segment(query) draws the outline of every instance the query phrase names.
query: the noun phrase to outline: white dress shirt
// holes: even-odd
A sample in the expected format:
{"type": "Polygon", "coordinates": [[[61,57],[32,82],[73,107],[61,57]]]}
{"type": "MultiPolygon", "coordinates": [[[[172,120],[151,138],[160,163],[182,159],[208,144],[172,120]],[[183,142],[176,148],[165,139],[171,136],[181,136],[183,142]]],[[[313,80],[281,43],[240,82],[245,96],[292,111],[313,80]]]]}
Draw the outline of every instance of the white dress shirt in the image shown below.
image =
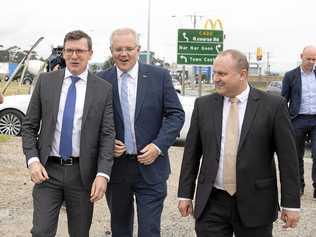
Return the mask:
{"type": "MultiPolygon", "coordinates": [[[[132,69],[127,72],[128,76],[127,82],[128,90],[128,98],[129,110],[130,124],[132,131],[133,143],[135,147],[135,151],[137,151],[137,149],[134,125],[135,119],[135,115],[136,101],[137,93],[138,75],[138,71],[139,65],[137,61],[136,63],[132,69]]],[[[121,89],[122,79],[121,77],[124,72],[122,71],[117,67],[117,71],[118,89],[119,94],[121,97],[121,89]]]]}
{"type": "MultiPolygon", "coordinates": [[[[129,110],[131,125],[133,140],[134,143],[136,147],[135,151],[136,149],[137,151],[137,145],[136,141],[134,123],[135,125],[135,112],[136,106],[137,92],[138,78],[139,64],[140,63],[136,62],[132,69],[124,73],[127,73],[129,77],[128,80],[128,94],[129,110]]],[[[122,80],[121,75],[125,72],[121,71],[117,66],[117,70],[118,90],[120,96],[121,94],[121,88],[122,80]]],[[[161,155],[161,151],[159,147],[155,144],[153,144],[157,149],[159,152],[161,155]]]]}
{"type": "MultiPolygon", "coordinates": [[[[219,166],[217,174],[214,185],[216,188],[224,190],[223,165],[224,167],[224,152],[225,146],[224,148],[227,120],[229,114],[231,103],[229,99],[229,97],[224,97],[223,110],[222,124],[221,145],[220,153],[219,166]]],[[[250,88],[248,84],[247,87],[241,94],[236,96],[238,98],[238,102],[237,102],[239,117],[238,116],[239,122],[239,135],[241,130],[246,109],[249,94],[250,88]]]]}

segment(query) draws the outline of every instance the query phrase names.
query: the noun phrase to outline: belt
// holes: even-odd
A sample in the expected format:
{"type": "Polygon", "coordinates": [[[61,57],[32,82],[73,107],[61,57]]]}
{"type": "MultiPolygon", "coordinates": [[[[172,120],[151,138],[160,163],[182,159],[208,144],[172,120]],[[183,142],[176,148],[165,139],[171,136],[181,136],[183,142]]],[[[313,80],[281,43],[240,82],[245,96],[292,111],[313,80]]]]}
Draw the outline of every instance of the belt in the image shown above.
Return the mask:
{"type": "Polygon", "coordinates": [[[298,114],[298,117],[305,118],[316,118],[316,114],[298,114]]]}
{"type": "Polygon", "coordinates": [[[123,154],[121,157],[122,159],[135,160],[137,159],[137,155],[135,154],[123,154]]]}
{"type": "Polygon", "coordinates": [[[67,159],[63,159],[62,157],[53,156],[49,156],[48,159],[48,160],[58,164],[62,166],[70,166],[74,164],[79,162],[79,157],[68,157],[67,159]]]}

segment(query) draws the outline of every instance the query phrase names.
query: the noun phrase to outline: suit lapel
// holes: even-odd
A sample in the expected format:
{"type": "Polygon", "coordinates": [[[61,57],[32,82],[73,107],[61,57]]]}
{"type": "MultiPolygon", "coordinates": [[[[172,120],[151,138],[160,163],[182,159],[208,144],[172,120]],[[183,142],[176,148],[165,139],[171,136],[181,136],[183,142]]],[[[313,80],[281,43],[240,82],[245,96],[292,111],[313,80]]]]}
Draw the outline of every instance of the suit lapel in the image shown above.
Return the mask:
{"type": "Polygon", "coordinates": [[[117,113],[119,118],[120,118],[122,122],[124,121],[123,118],[121,106],[120,101],[119,91],[118,84],[117,72],[116,67],[113,67],[112,71],[111,69],[111,73],[110,77],[112,81],[113,93],[113,109],[116,110],[116,115],[117,113]]]}
{"type": "Polygon", "coordinates": [[[50,90],[52,94],[53,101],[52,108],[53,124],[56,124],[57,120],[57,115],[58,115],[60,99],[63,82],[65,75],[65,71],[64,69],[62,70],[56,71],[57,75],[56,78],[52,78],[52,80],[49,80],[49,88],[57,88],[53,90],[50,90]]]}
{"type": "Polygon", "coordinates": [[[244,142],[248,132],[255,117],[258,106],[258,102],[260,99],[260,97],[257,92],[256,89],[254,89],[250,87],[250,91],[249,93],[247,105],[243,121],[243,123],[241,131],[239,144],[238,148],[238,152],[240,150],[244,142]]]}
{"type": "Polygon", "coordinates": [[[214,111],[212,111],[212,112],[214,116],[214,121],[213,119],[214,124],[213,125],[215,129],[216,137],[216,142],[219,150],[220,150],[221,144],[222,126],[223,102],[223,97],[218,95],[214,97],[214,104],[215,102],[214,111]]]}
{"type": "Polygon", "coordinates": [[[136,122],[137,119],[139,114],[140,114],[141,108],[143,104],[145,97],[146,92],[145,90],[146,86],[145,85],[147,82],[149,76],[150,76],[148,72],[147,72],[142,64],[139,64],[138,80],[137,85],[137,89],[136,104],[134,121],[136,122]]]}
{"type": "Polygon", "coordinates": [[[89,109],[94,100],[94,91],[96,91],[95,85],[96,86],[95,80],[97,80],[90,74],[92,73],[88,72],[87,83],[85,98],[83,111],[82,124],[82,129],[84,126],[84,124],[86,120],[89,109]]]}

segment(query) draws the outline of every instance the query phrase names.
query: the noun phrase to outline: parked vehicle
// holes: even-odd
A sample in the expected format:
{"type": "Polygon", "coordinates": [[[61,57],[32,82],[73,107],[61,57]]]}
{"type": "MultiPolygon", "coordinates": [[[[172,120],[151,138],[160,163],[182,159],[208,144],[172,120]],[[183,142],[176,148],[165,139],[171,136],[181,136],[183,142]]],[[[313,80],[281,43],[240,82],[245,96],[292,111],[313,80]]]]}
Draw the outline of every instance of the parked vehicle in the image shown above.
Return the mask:
{"type": "Polygon", "coordinates": [[[282,85],[282,81],[272,81],[268,84],[266,92],[272,94],[277,95],[281,95],[282,85]]]}
{"type": "MultiPolygon", "coordinates": [[[[0,134],[10,135],[15,136],[20,136],[21,134],[22,122],[25,116],[26,112],[30,99],[31,95],[15,95],[13,96],[6,96],[4,99],[4,103],[0,105],[0,134]]],[[[195,97],[191,96],[183,96],[178,94],[180,101],[181,102],[185,112],[185,122],[177,140],[177,145],[183,145],[187,135],[189,129],[191,117],[194,105],[195,97]]]]}

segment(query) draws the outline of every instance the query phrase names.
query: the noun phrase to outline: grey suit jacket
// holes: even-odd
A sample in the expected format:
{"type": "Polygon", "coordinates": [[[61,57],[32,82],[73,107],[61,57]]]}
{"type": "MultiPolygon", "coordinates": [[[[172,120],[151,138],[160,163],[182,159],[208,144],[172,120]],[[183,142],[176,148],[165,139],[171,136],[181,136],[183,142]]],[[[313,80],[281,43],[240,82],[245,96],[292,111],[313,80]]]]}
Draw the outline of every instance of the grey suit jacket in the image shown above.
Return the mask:
{"type": "MultiPolygon", "coordinates": [[[[97,172],[102,172],[110,176],[113,163],[113,151],[115,135],[112,106],[112,88],[110,84],[94,75],[89,72],[88,75],[86,93],[84,105],[81,131],[80,150],[80,160],[79,162],[82,181],[89,190],[97,172]]],[[[32,157],[38,157],[43,165],[45,165],[52,148],[52,142],[56,125],[58,111],[61,91],[65,72],[64,69],[52,72],[41,74],[32,95],[22,128],[22,136],[23,150],[26,157],[26,161],[32,157]]]]}
{"type": "MultiPolygon", "coordinates": [[[[276,167],[274,157],[275,152],[278,157],[278,167],[280,172],[281,194],[281,206],[289,208],[300,208],[298,161],[295,144],[294,133],[291,123],[285,99],[279,96],[269,95],[251,87],[249,95],[241,132],[237,156],[236,170],[237,174],[237,190],[236,194],[237,208],[241,219],[245,226],[252,227],[262,226],[272,223],[277,217],[279,205],[278,197],[276,167]]],[[[185,148],[179,184],[178,197],[193,199],[196,186],[195,201],[195,217],[200,218],[207,204],[218,170],[220,156],[222,125],[223,97],[215,93],[197,99],[195,104],[185,148]]]]}

